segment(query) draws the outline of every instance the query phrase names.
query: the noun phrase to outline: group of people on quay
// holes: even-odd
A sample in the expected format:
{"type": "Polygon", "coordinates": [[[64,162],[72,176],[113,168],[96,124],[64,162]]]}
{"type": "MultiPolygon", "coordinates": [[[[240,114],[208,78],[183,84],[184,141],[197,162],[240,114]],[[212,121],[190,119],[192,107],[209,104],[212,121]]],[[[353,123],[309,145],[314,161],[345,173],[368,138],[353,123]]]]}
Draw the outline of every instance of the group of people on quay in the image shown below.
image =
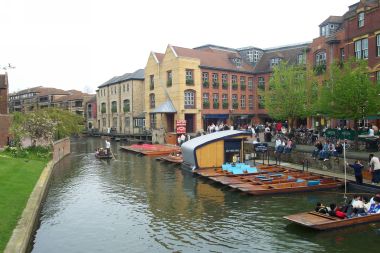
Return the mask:
{"type": "Polygon", "coordinates": [[[369,215],[372,214],[380,214],[380,193],[378,193],[369,200],[364,196],[354,195],[353,199],[347,204],[340,206],[338,206],[334,203],[329,204],[331,205],[326,206],[322,203],[318,202],[315,209],[316,212],[339,218],[351,218],[369,215]]]}

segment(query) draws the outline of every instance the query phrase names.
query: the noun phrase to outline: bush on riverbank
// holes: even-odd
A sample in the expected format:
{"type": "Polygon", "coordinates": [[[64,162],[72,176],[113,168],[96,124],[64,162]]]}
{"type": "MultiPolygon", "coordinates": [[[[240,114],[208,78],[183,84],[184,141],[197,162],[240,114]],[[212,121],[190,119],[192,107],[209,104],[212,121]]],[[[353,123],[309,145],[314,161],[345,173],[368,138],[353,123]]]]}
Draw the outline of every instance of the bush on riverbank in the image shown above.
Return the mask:
{"type": "Polygon", "coordinates": [[[34,147],[23,148],[21,147],[7,147],[4,152],[4,154],[8,155],[14,158],[25,158],[33,160],[43,161],[47,161],[52,158],[52,155],[51,148],[47,147],[40,146],[36,146],[34,147]]]}
{"type": "Polygon", "coordinates": [[[21,151],[15,150],[11,150],[0,152],[0,252],[3,252],[14,228],[15,228],[30,195],[42,171],[46,165],[51,155],[46,151],[40,149],[34,150],[30,150],[26,149],[21,151]],[[13,157],[14,153],[16,155],[22,156],[24,158],[19,158],[13,157]],[[44,156],[48,153],[47,157],[44,156]]]}

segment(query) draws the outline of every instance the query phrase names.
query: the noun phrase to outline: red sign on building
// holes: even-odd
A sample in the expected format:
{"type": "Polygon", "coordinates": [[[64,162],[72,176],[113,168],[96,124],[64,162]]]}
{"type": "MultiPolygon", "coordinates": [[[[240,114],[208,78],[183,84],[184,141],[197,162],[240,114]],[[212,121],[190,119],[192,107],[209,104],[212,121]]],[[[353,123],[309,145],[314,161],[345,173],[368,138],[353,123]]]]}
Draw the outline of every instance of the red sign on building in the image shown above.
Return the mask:
{"type": "Polygon", "coordinates": [[[176,120],[176,133],[179,134],[185,134],[186,132],[186,120],[176,120]]]}

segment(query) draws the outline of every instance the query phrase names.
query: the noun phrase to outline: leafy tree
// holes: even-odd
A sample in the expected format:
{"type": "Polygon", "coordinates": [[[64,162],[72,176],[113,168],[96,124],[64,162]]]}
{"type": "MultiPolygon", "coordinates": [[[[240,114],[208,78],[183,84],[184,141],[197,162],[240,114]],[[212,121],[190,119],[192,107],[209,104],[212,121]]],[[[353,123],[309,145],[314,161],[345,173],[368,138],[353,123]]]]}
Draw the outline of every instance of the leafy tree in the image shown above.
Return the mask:
{"type": "Polygon", "coordinates": [[[319,107],[321,112],[326,115],[333,118],[350,119],[355,120],[355,129],[357,129],[357,124],[358,120],[371,115],[377,114],[379,111],[380,102],[379,95],[380,91],[378,85],[373,84],[368,75],[367,62],[362,60],[358,61],[355,59],[350,59],[343,64],[331,64],[330,77],[322,87],[319,103],[319,107]]]}
{"type": "Polygon", "coordinates": [[[17,112],[13,114],[11,129],[11,132],[14,137],[15,145],[20,146],[22,137],[30,137],[32,140],[33,145],[38,141],[43,141],[47,143],[51,143],[54,140],[60,139],[74,134],[78,134],[83,128],[83,118],[80,116],[65,110],[50,108],[51,109],[40,110],[24,114],[17,112]]]}
{"type": "Polygon", "coordinates": [[[305,65],[292,65],[287,62],[282,62],[274,68],[273,76],[270,81],[270,88],[265,93],[265,106],[269,115],[273,118],[281,120],[289,119],[289,125],[292,126],[297,118],[303,118],[312,115],[315,109],[316,99],[318,92],[318,87],[317,83],[314,79],[314,76],[311,70],[306,69],[305,65]]]}

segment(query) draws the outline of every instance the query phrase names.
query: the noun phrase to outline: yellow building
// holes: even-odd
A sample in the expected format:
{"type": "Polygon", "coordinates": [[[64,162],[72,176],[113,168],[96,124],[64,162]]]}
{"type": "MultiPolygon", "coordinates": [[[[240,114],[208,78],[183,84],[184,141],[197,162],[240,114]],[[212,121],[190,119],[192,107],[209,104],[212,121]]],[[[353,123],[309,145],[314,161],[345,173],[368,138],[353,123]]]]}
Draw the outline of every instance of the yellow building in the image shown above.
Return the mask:
{"type": "Polygon", "coordinates": [[[145,107],[146,127],[150,129],[159,129],[163,128],[166,132],[176,132],[175,128],[176,120],[186,120],[186,133],[194,133],[201,130],[201,81],[200,60],[194,57],[183,55],[178,53],[182,48],[174,47],[169,45],[166,50],[165,54],[161,54],[152,52],[149,57],[145,70],[145,107]]]}
{"type": "Polygon", "coordinates": [[[132,73],[127,73],[121,76],[114,77],[98,87],[96,92],[97,108],[97,122],[100,132],[107,132],[112,130],[112,132],[130,134],[140,133],[144,127],[145,121],[143,112],[144,102],[144,69],[140,69],[132,73]]]}

